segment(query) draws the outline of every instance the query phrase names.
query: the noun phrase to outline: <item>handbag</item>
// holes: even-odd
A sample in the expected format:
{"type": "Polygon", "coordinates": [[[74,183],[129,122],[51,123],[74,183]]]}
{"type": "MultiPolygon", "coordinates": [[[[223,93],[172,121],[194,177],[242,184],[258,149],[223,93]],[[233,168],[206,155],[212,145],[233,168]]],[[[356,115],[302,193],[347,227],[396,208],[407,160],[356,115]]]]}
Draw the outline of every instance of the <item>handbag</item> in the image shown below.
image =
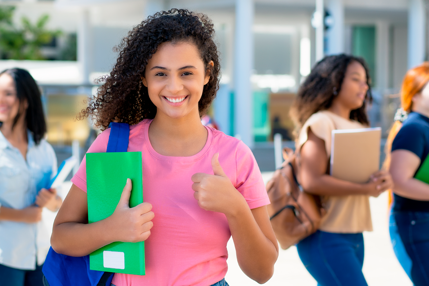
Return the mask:
{"type": "Polygon", "coordinates": [[[295,153],[289,148],[283,148],[283,156],[285,161],[280,169],[276,170],[271,180],[267,183],[266,188],[271,204],[267,207],[273,229],[282,249],[287,249],[301,240],[314,233],[319,227],[321,221],[323,210],[321,207],[320,197],[305,192],[300,185],[297,178],[297,172],[299,168],[299,153],[295,153]]]}
{"type": "MultiPolygon", "coordinates": [[[[113,273],[91,270],[89,266],[89,255],[81,257],[74,257],[56,253],[51,246],[42,269],[44,276],[44,283],[49,283],[45,286],[73,286],[77,285],[82,286],[110,286],[113,278],[113,273]]],[[[109,126],[111,130],[106,152],[127,152],[129,140],[129,133],[130,131],[128,123],[115,123],[111,122],[109,126]]]]}

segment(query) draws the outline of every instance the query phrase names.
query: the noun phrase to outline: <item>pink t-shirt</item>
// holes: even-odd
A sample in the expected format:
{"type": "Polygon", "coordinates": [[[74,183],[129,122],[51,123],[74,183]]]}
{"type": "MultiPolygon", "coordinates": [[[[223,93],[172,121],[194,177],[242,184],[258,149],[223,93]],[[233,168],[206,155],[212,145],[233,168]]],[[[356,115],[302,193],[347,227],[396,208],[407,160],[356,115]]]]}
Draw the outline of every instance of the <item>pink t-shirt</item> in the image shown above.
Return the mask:
{"type": "MultiPolygon", "coordinates": [[[[201,209],[194,197],[191,178],[193,174],[200,172],[213,174],[211,163],[212,158],[215,153],[219,153],[219,161],[223,169],[237,190],[243,195],[251,209],[267,205],[269,201],[259,168],[250,149],[242,142],[217,130],[207,127],[208,133],[207,141],[203,149],[195,155],[188,157],[180,157],[164,156],[156,152],[152,147],[148,138],[148,131],[151,120],[145,120],[131,127],[128,151],[141,151],[143,164],[143,179],[144,201],[151,203],[155,214],[151,236],[145,241],[146,261],[146,275],[142,276],[121,274],[115,274],[112,284],[119,286],[132,285],[211,285],[223,279],[227,271],[227,242],[231,236],[228,223],[224,214],[201,209]]],[[[106,152],[110,128],[99,135],[87,153],[106,152]]],[[[86,162],[84,157],[78,172],[71,180],[75,185],[86,192],[86,162]]]]}

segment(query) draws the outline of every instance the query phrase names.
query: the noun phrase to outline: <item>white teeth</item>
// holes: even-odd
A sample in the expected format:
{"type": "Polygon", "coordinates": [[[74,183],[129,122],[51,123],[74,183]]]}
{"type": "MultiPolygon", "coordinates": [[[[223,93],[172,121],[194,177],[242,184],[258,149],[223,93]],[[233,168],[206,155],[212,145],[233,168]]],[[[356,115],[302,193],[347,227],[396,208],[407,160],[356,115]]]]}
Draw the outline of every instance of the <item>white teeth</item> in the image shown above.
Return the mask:
{"type": "Polygon", "coordinates": [[[170,102],[175,103],[179,103],[183,101],[186,97],[180,98],[172,98],[164,97],[170,102]]]}

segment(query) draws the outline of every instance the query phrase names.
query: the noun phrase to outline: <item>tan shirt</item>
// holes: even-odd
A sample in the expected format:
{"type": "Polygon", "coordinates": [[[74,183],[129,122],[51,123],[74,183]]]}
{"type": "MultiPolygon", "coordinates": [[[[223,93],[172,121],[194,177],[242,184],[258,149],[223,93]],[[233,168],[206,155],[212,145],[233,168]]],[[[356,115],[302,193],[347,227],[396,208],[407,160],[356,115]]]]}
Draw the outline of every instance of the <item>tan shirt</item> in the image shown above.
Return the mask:
{"type": "MultiPolygon", "coordinates": [[[[323,218],[321,223],[320,230],[328,232],[343,233],[359,233],[365,231],[373,231],[369,200],[369,196],[365,195],[346,195],[344,196],[322,196],[322,203],[327,213],[323,218]]],[[[310,128],[315,135],[325,141],[325,146],[328,159],[331,154],[331,139],[332,130],[337,129],[355,129],[368,127],[358,122],[345,119],[329,111],[320,111],[312,115],[305,123],[300,133],[297,148],[298,151],[308,139],[308,131],[310,128]]]]}

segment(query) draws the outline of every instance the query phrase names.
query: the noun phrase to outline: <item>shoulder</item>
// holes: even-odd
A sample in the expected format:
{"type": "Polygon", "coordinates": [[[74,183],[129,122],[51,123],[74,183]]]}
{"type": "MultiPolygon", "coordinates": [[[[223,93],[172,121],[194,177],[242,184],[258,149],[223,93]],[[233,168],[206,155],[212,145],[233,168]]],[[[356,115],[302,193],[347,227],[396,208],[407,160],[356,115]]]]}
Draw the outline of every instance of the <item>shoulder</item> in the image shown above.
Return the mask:
{"type": "Polygon", "coordinates": [[[214,129],[210,127],[206,127],[211,129],[213,138],[211,143],[215,146],[214,147],[232,152],[236,154],[238,153],[242,154],[243,153],[252,153],[249,147],[242,141],[237,138],[227,135],[221,131],[214,129]]]}
{"type": "Polygon", "coordinates": [[[305,123],[302,128],[300,133],[300,137],[304,137],[307,138],[308,130],[309,129],[318,137],[324,140],[326,140],[326,138],[331,136],[331,134],[332,130],[336,128],[335,127],[332,119],[328,113],[328,112],[324,111],[320,111],[310,116],[310,117],[305,123]]]}
{"type": "Polygon", "coordinates": [[[87,152],[87,153],[91,153],[106,152],[107,148],[107,146],[111,130],[112,129],[108,128],[100,133],[96,138],[89,148],[87,152]]]}
{"type": "Polygon", "coordinates": [[[313,132],[318,133],[318,129],[323,129],[319,131],[329,130],[330,131],[335,128],[334,123],[332,116],[329,115],[329,112],[325,111],[320,111],[316,113],[315,113],[309,117],[309,119],[305,122],[303,127],[311,127],[313,132]]]}
{"type": "Polygon", "coordinates": [[[406,120],[400,129],[397,136],[396,137],[406,136],[410,136],[413,138],[424,135],[426,133],[428,133],[427,128],[427,124],[418,120],[414,120],[413,118],[408,119],[410,120],[406,120]]]}
{"type": "Polygon", "coordinates": [[[428,138],[429,132],[427,131],[427,127],[424,122],[420,122],[419,120],[413,120],[411,118],[406,120],[398,132],[393,141],[392,146],[392,152],[401,149],[411,151],[420,157],[424,154],[423,150],[428,144],[428,138]]]}
{"type": "Polygon", "coordinates": [[[134,125],[130,125],[130,135],[142,132],[146,127],[147,129],[152,121],[151,119],[145,119],[134,125]]]}
{"type": "Polygon", "coordinates": [[[42,139],[36,147],[37,148],[39,152],[43,153],[44,156],[51,156],[49,157],[55,156],[55,152],[52,146],[44,139],[42,139]]]}

